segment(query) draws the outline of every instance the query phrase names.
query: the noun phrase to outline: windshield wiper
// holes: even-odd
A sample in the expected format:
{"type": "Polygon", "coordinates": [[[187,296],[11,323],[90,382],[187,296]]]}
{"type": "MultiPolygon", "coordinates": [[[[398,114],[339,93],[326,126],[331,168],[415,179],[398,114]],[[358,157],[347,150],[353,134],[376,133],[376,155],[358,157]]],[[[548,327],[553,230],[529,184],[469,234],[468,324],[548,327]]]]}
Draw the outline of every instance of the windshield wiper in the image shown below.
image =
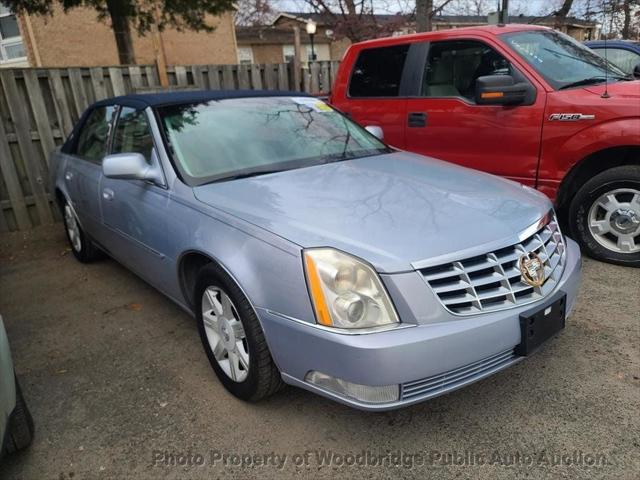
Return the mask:
{"type": "Polygon", "coordinates": [[[220,182],[240,179],[253,177],[263,175],[281,172],[289,169],[264,169],[260,170],[255,170],[222,177],[215,179],[207,183],[215,183],[220,182]]]}
{"type": "MultiPolygon", "coordinates": [[[[559,86],[559,90],[582,86],[591,85],[605,82],[608,78],[604,76],[593,76],[595,77],[590,77],[580,80],[566,84],[560,87],[559,86]]],[[[618,77],[608,77],[615,79],[618,77]]]]}

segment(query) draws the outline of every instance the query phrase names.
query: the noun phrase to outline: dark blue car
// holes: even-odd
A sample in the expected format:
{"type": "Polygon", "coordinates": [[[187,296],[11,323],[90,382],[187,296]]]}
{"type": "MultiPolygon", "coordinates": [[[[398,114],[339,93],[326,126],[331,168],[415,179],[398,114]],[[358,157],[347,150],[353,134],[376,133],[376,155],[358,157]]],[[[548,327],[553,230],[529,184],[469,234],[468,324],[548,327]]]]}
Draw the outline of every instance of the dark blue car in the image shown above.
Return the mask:
{"type": "Polygon", "coordinates": [[[585,45],[592,49],[601,56],[605,58],[605,48],[606,50],[606,58],[625,72],[640,77],[640,42],[624,40],[610,40],[606,42],[601,40],[585,41],[585,45]]]}

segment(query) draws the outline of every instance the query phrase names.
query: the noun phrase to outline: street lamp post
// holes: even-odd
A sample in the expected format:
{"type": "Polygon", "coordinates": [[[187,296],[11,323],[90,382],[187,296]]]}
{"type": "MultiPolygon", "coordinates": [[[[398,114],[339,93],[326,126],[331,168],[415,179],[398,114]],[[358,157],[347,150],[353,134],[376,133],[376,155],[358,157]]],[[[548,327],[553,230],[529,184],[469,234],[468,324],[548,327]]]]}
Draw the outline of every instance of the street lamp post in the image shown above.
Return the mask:
{"type": "Polygon", "coordinates": [[[314,38],[316,31],[317,26],[315,22],[311,20],[309,20],[306,24],[306,31],[310,38],[311,48],[311,61],[315,61],[316,59],[315,51],[314,46],[314,38]]]}

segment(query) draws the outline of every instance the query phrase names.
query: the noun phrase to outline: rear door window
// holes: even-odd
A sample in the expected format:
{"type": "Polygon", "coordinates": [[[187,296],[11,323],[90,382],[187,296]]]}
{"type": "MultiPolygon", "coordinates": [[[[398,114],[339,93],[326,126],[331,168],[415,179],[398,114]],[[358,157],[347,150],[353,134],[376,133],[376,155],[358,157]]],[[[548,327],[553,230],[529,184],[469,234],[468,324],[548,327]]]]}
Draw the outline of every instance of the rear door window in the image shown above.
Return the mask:
{"type": "Polygon", "coordinates": [[[351,75],[349,90],[349,97],[397,97],[399,93],[402,74],[409,49],[409,44],[388,47],[367,49],[360,52],[351,75]]]}
{"type": "Polygon", "coordinates": [[[106,148],[109,136],[111,122],[114,110],[113,106],[95,108],[88,116],[78,136],[75,151],[76,155],[92,162],[101,163],[103,158],[106,153],[106,148]]]}

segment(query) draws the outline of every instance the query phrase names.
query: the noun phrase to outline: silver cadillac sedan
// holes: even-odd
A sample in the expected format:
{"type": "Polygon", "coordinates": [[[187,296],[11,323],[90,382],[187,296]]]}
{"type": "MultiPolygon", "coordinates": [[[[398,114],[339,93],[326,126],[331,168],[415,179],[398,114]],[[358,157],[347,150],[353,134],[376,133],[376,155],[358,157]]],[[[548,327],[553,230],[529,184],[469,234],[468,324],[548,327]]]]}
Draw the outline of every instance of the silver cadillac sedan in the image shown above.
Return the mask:
{"type": "Polygon", "coordinates": [[[260,400],[289,383],[363,410],[385,410],[413,404],[470,384],[518,362],[562,330],[574,303],[580,280],[581,258],[577,245],[561,233],[549,199],[526,186],[437,160],[395,150],[382,143],[379,128],[362,128],[316,98],[288,92],[207,91],[124,96],[99,102],[89,107],[60,151],[53,154],[55,195],[63,215],[69,243],[77,260],[88,263],[106,252],[196,317],[204,350],[220,382],[234,395],[245,400],[260,400]]]}

